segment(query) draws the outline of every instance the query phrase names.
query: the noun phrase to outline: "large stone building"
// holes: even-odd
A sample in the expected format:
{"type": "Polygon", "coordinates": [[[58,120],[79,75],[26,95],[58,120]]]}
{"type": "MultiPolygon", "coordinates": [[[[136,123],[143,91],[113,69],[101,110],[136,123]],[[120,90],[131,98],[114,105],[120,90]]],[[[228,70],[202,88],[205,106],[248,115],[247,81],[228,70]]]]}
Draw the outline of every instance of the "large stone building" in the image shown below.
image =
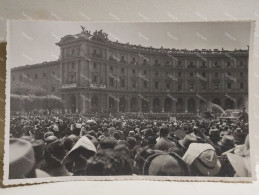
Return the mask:
{"type": "Polygon", "coordinates": [[[84,29],[80,34],[64,36],[57,45],[60,47],[60,57],[57,61],[19,67],[12,69],[12,87],[17,83],[36,86],[42,88],[50,94],[54,94],[62,97],[64,104],[64,112],[71,113],[86,112],[149,112],[194,113],[201,112],[205,106],[216,104],[220,106],[224,109],[238,108],[243,104],[247,104],[248,94],[248,50],[237,50],[231,51],[223,50],[185,50],[144,47],[137,45],[126,44],[110,41],[107,34],[101,31],[96,31],[92,34],[84,29]]]}

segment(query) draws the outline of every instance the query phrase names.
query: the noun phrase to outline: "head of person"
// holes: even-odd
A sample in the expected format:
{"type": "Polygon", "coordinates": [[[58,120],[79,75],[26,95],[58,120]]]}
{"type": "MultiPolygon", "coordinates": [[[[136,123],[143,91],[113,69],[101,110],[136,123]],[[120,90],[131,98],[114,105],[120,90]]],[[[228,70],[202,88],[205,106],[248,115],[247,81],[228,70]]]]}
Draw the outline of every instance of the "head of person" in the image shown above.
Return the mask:
{"type": "Polygon", "coordinates": [[[160,129],[159,133],[160,137],[167,137],[169,133],[169,129],[165,126],[162,126],[160,129]]]}
{"type": "Polygon", "coordinates": [[[190,174],[188,166],[186,164],[177,154],[173,153],[157,153],[148,157],[144,164],[143,169],[143,175],[147,175],[166,176],[189,176],[190,174]]]}
{"type": "Polygon", "coordinates": [[[57,140],[53,142],[46,145],[45,149],[44,158],[46,162],[47,165],[51,168],[56,168],[62,166],[62,161],[66,154],[65,148],[63,143],[59,140],[57,140]]]}
{"type": "Polygon", "coordinates": [[[100,176],[109,175],[131,175],[132,173],[132,163],[130,157],[125,152],[121,152],[121,150],[114,150],[109,149],[105,150],[101,150],[99,151],[95,155],[88,160],[86,164],[86,175],[96,175],[100,176]]]}
{"type": "Polygon", "coordinates": [[[100,142],[100,149],[113,149],[116,145],[117,144],[116,140],[112,137],[104,137],[100,142]]]}
{"type": "Polygon", "coordinates": [[[191,168],[192,175],[201,176],[215,176],[219,173],[221,168],[221,164],[218,158],[215,150],[210,144],[204,143],[192,143],[182,158],[187,165],[191,168]]]}

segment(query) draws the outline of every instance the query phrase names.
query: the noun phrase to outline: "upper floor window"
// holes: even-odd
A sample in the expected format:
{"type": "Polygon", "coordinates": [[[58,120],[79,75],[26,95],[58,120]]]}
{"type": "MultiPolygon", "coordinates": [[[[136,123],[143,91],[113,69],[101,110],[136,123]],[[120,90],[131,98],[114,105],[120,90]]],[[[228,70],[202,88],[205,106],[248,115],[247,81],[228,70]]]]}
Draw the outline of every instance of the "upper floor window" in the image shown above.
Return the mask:
{"type": "Polygon", "coordinates": [[[126,87],[125,86],[125,80],[123,79],[121,79],[120,82],[122,88],[126,87]]]}
{"type": "Polygon", "coordinates": [[[218,72],[215,72],[214,76],[216,77],[214,78],[218,78],[218,72]]]}
{"type": "Polygon", "coordinates": [[[52,86],[51,88],[51,92],[55,92],[55,86],[52,86]]]}
{"type": "Polygon", "coordinates": [[[206,77],[206,73],[204,72],[202,72],[202,77],[206,77]]]}
{"type": "Polygon", "coordinates": [[[147,81],[143,81],[143,85],[146,90],[147,87],[147,81]]]}
{"type": "Polygon", "coordinates": [[[136,80],[133,80],[132,83],[132,88],[134,88],[135,89],[137,85],[136,82],[136,80]]]}
{"type": "Polygon", "coordinates": [[[229,60],[227,63],[227,68],[230,68],[231,66],[231,62],[229,60]]]}
{"type": "Polygon", "coordinates": [[[214,68],[219,68],[219,65],[217,61],[214,63],[214,68]]]}
{"type": "Polygon", "coordinates": [[[147,73],[147,71],[145,70],[143,72],[145,76],[147,73]]]}
{"type": "Polygon", "coordinates": [[[120,61],[124,63],[126,62],[125,59],[125,58],[122,54],[121,59],[120,61]]]}
{"type": "Polygon", "coordinates": [[[182,73],[180,72],[178,72],[178,77],[181,77],[182,75],[182,73]]]}
{"type": "Polygon", "coordinates": [[[97,83],[97,75],[93,75],[93,81],[91,82],[96,83],[97,83]]]}
{"type": "Polygon", "coordinates": [[[114,79],[112,78],[110,78],[110,86],[113,87],[114,85],[114,79]]]}
{"type": "Polygon", "coordinates": [[[156,76],[158,76],[158,72],[156,70],[155,75],[156,76]]]}
{"type": "Polygon", "coordinates": [[[113,71],[113,67],[111,65],[110,70],[112,73],[113,71]]]}
{"type": "Polygon", "coordinates": [[[143,61],[143,65],[146,65],[147,64],[147,60],[145,58],[143,61]]]}
{"type": "Polygon", "coordinates": [[[189,74],[191,78],[192,76],[193,78],[193,72],[192,72],[189,74]]]}
{"type": "Polygon", "coordinates": [[[134,70],[133,68],[132,73],[135,74],[135,69],[134,70]]]}
{"type": "Polygon", "coordinates": [[[155,89],[158,89],[159,88],[159,84],[158,81],[155,81],[155,89]]]}
{"type": "Polygon", "coordinates": [[[206,63],[207,62],[203,61],[201,67],[201,68],[205,68],[206,67],[206,63]]]}
{"type": "Polygon", "coordinates": [[[75,49],[72,49],[71,54],[71,56],[75,56],[75,49]]]}
{"type": "Polygon", "coordinates": [[[242,81],[240,84],[240,89],[244,89],[244,83],[242,81]]]}
{"type": "Polygon", "coordinates": [[[123,75],[125,71],[124,68],[121,68],[121,72],[123,75]]]}
{"type": "Polygon", "coordinates": [[[44,78],[48,77],[47,76],[46,72],[44,72],[43,75],[44,78]]]}
{"type": "Polygon", "coordinates": [[[97,64],[95,62],[93,65],[94,70],[95,69],[97,68],[97,64]]]}
{"type": "Polygon", "coordinates": [[[242,60],[240,63],[240,68],[244,68],[244,62],[242,60]]]}
{"type": "Polygon", "coordinates": [[[73,62],[72,64],[72,69],[76,68],[75,67],[75,64],[73,62]]]}
{"type": "Polygon", "coordinates": [[[232,83],[230,82],[227,83],[227,88],[230,89],[232,88],[232,83]]]}
{"type": "Polygon", "coordinates": [[[166,89],[170,89],[170,83],[168,82],[166,82],[166,89]]]}

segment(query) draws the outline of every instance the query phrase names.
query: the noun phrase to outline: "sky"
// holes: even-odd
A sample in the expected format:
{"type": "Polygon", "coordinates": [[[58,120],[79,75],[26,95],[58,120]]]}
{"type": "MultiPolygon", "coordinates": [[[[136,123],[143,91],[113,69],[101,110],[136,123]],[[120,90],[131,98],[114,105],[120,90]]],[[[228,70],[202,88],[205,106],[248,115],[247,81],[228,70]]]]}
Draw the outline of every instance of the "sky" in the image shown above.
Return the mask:
{"type": "Polygon", "coordinates": [[[228,50],[241,49],[247,49],[247,45],[249,44],[250,30],[250,22],[195,22],[177,23],[167,22],[131,23],[127,22],[122,23],[114,22],[77,22],[23,21],[9,21],[7,40],[8,44],[8,65],[12,67],[23,66],[23,65],[40,63],[46,61],[58,60],[60,52],[59,48],[55,43],[59,42],[61,38],[69,34],[73,35],[81,32],[81,25],[92,32],[102,29],[104,32],[108,33],[108,38],[113,41],[117,40],[123,43],[127,43],[145,46],[151,46],[155,48],[159,48],[162,46],[165,48],[188,49],[221,49],[223,48],[228,50]]]}

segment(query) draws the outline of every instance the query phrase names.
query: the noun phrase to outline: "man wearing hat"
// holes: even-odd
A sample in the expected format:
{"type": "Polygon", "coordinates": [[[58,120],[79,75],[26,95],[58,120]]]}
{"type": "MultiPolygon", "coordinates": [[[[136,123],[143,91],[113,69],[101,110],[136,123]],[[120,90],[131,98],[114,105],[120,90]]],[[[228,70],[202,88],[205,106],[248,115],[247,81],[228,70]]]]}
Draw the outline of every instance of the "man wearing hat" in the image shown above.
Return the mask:
{"type": "Polygon", "coordinates": [[[224,135],[220,141],[219,140],[218,144],[220,147],[221,153],[223,153],[235,147],[235,141],[233,136],[231,135],[224,135]]]}
{"type": "Polygon", "coordinates": [[[238,120],[240,121],[244,121],[242,122],[246,123],[248,122],[248,113],[246,112],[246,108],[243,104],[242,106],[242,110],[239,114],[238,120]]]}
{"type": "Polygon", "coordinates": [[[176,144],[168,139],[169,129],[166,127],[164,126],[160,128],[160,137],[154,147],[154,149],[165,151],[168,151],[169,148],[177,146],[176,145],[176,144]]]}
{"type": "Polygon", "coordinates": [[[148,175],[167,176],[189,176],[190,174],[189,169],[185,162],[178,155],[174,153],[167,153],[159,152],[161,153],[156,153],[148,157],[143,167],[143,175],[148,175]]]}
{"type": "Polygon", "coordinates": [[[218,158],[215,150],[210,144],[204,143],[192,143],[184,155],[182,159],[184,160],[186,164],[190,166],[192,175],[201,176],[215,176],[219,173],[221,168],[221,164],[218,158]]]}

